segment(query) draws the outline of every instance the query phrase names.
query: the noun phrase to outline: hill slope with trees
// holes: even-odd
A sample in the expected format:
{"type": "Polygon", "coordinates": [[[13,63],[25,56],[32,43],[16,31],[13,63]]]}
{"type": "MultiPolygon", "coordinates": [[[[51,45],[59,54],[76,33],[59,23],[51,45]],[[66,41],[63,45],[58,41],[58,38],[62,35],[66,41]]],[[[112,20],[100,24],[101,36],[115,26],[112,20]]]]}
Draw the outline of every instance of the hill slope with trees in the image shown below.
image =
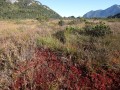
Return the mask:
{"type": "Polygon", "coordinates": [[[33,0],[18,0],[14,2],[11,0],[0,0],[0,12],[1,10],[0,14],[0,18],[13,19],[17,18],[22,19],[29,18],[27,19],[42,18],[40,17],[44,18],[42,17],[53,18],[60,18],[60,15],[58,14],[54,11],[48,7],[44,5],[43,6],[40,2],[33,0]]]}

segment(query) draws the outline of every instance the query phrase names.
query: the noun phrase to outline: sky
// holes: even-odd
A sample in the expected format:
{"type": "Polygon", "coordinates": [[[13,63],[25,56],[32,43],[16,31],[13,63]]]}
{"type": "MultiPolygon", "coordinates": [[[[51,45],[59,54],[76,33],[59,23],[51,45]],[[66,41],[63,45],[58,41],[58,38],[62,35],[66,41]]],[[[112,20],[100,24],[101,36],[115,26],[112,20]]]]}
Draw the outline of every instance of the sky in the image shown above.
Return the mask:
{"type": "Polygon", "coordinates": [[[104,9],[105,9],[115,4],[116,4],[120,5],[120,0],[37,0],[39,1],[44,5],[46,5],[55,11],[60,15],[64,17],[64,16],[68,17],[66,16],[76,16],[74,17],[82,16],[89,11],[93,10],[104,9]]]}

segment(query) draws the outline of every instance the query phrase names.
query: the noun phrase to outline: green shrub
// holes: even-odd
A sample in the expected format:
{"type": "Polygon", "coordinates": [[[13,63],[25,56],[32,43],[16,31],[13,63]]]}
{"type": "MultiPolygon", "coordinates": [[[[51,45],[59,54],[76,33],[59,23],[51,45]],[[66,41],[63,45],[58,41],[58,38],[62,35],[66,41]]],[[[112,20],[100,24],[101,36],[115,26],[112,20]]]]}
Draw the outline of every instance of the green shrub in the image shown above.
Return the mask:
{"type": "Polygon", "coordinates": [[[104,36],[113,32],[110,31],[110,27],[101,22],[99,24],[95,25],[86,25],[84,29],[84,34],[89,35],[95,37],[99,37],[104,36]]]}
{"type": "Polygon", "coordinates": [[[68,33],[75,34],[80,32],[78,31],[82,30],[78,27],[73,27],[70,26],[66,27],[65,31],[68,33]]]}

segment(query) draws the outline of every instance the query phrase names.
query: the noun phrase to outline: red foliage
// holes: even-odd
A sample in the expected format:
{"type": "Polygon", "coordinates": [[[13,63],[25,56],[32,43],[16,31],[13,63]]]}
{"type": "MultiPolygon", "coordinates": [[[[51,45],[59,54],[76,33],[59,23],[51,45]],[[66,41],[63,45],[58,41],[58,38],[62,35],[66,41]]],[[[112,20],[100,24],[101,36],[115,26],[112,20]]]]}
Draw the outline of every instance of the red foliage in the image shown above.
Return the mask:
{"type": "Polygon", "coordinates": [[[108,70],[104,71],[102,68],[97,69],[95,69],[101,73],[93,72],[95,73],[87,71],[85,73],[84,69],[80,68],[79,68],[76,66],[68,64],[72,61],[69,60],[65,63],[61,62],[56,54],[48,49],[41,49],[36,51],[36,59],[29,61],[25,66],[20,64],[19,70],[18,70],[14,72],[21,76],[22,77],[19,77],[14,81],[12,86],[13,88],[13,90],[21,88],[26,88],[26,90],[48,90],[52,84],[52,83],[56,82],[54,83],[58,84],[57,88],[59,89],[72,90],[79,90],[83,89],[88,90],[118,90],[120,87],[120,73],[119,71],[115,72],[116,71],[108,70]],[[33,73],[33,77],[32,75],[30,79],[30,76],[28,76],[32,74],[28,74],[27,71],[28,71],[31,73],[33,73]],[[22,75],[23,73],[23,77],[22,75]]]}

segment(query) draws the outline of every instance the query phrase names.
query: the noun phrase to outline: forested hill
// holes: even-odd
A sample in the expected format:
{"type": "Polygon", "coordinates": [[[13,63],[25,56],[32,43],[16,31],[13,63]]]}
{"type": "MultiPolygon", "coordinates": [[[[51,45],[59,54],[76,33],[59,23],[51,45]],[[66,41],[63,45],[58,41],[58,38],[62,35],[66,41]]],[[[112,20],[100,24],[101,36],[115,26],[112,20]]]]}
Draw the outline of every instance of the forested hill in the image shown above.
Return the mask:
{"type": "Polygon", "coordinates": [[[0,18],[14,19],[18,18],[19,19],[24,19],[26,18],[31,19],[44,17],[51,18],[60,18],[60,15],[58,14],[54,11],[48,7],[44,5],[43,6],[40,2],[33,0],[0,0],[0,18]]]}

